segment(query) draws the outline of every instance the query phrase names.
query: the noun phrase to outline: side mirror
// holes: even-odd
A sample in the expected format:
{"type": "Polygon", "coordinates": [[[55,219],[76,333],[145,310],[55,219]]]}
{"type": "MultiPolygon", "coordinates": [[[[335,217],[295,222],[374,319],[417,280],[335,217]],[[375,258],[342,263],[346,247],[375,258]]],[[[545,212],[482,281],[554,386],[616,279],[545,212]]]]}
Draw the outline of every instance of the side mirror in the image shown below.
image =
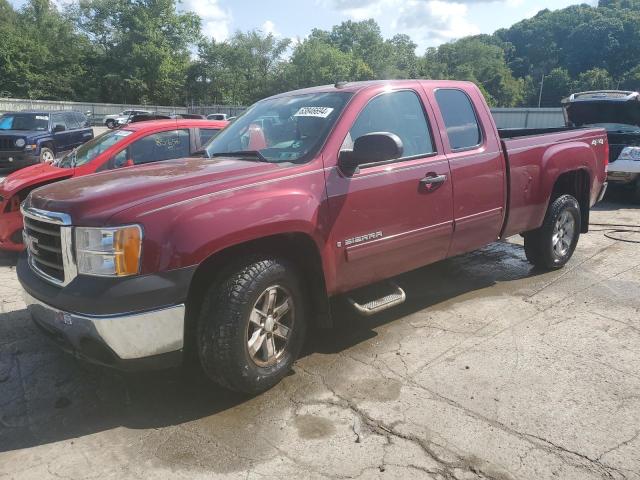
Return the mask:
{"type": "Polygon", "coordinates": [[[131,159],[127,159],[123,166],[126,167],[130,167],[134,166],[134,161],[131,159]]]}
{"type": "Polygon", "coordinates": [[[353,150],[340,152],[338,163],[339,167],[346,173],[351,174],[355,172],[361,164],[365,164],[381,162],[396,159],[401,157],[403,153],[403,144],[401,139],[395,134],[388,132],[373,132],[357,138],[354,143],[353,150]]]}
{"type": "Polygon", "coordinates": [[[65,126],[60,124],[56,124],[55,126],[54,124],[53,132],[55,133],[62,132],[66,130],[65,126]]]}

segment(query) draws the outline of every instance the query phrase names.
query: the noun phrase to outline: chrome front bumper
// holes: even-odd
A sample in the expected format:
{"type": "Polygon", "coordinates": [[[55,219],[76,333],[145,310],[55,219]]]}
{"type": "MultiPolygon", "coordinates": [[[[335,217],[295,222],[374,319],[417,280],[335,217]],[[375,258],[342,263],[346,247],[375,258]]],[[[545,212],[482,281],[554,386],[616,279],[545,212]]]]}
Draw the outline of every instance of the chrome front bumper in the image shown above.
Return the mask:
{"type": "Polygon", "coordinates": [[[124,362],[148,358],[181,351],[184,343],[184,328],[185,306],[179,305],[147,312],[104,316],[87,316],[63,311],[50,306],[36,299],[25,292],[24,297],[27,308],[36,324],[47,334],[59,343],[63,348],[91,361],[115,367],[124,362]]]}

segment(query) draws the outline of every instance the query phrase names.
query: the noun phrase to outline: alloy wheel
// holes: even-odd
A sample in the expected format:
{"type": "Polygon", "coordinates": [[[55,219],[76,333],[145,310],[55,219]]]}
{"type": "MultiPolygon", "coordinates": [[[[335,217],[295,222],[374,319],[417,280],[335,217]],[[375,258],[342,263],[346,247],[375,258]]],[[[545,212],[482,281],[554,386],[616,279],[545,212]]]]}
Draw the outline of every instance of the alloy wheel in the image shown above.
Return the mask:
{"type": "Polygon", "coordinates": [[[264,290],[255,303],[250,314],[247,330],[247,349],[250,357],[255,364],[261,367],[271,366],[279,360],[285,352],[294,326],[295,315],[293,297],[287,289],[279,285],[273,285],[264,290]]]}

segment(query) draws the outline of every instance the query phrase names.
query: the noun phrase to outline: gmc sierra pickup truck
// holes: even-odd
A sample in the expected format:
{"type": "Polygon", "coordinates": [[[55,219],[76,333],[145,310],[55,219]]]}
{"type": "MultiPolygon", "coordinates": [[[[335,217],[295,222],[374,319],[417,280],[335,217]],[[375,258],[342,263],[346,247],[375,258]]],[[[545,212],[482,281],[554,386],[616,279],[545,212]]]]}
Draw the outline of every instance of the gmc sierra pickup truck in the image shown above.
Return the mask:
{"type": "Polygon", "coordinates": [[[406,294],[388,278],[519,233],[524,235],[525,255],[537,268],[559,269],[571,258],[581,232],[588,231],[590,207],[604,194],[608,146],[606,132],[599,128],[498,131],[479,88],[468,82],[414,80],[343,83],[280,94],[258,102],[212,140],[199,157],[174,160],[71,179],[33,190],[23,203],[25,252],[18,262],[18,274],[32,318],[41,330],[77,356],[105,365],[125,369],[173,366],[191,351],[210,378],[231,389],[255,394],[271,387],[286,375],[300,351],[307,327],[330,327],[332,296],[345,297],[359,314],[370,315],[403,302],[406,294]]]}

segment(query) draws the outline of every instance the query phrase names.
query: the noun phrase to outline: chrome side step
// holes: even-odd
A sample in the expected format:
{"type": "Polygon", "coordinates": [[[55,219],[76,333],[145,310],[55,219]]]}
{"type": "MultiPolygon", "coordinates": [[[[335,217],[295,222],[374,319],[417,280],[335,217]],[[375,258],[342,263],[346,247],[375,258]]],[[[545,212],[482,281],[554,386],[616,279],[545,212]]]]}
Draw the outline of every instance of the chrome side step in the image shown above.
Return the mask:
{"type": "MultiPolygon", "coordinates": [[[[372,299],[360,298],[355,299],[351,297],[347,297],[348,301],[358,313],[364,316],[370,316],[378,313],[403,303],[407,299],[404,290],[394,283],[389,282],[383,287],[378,287],[375,293],[376,297],[372,299]]],[[[357,296],[360,297],[365,297],[366,290],[357,296]]]]}

